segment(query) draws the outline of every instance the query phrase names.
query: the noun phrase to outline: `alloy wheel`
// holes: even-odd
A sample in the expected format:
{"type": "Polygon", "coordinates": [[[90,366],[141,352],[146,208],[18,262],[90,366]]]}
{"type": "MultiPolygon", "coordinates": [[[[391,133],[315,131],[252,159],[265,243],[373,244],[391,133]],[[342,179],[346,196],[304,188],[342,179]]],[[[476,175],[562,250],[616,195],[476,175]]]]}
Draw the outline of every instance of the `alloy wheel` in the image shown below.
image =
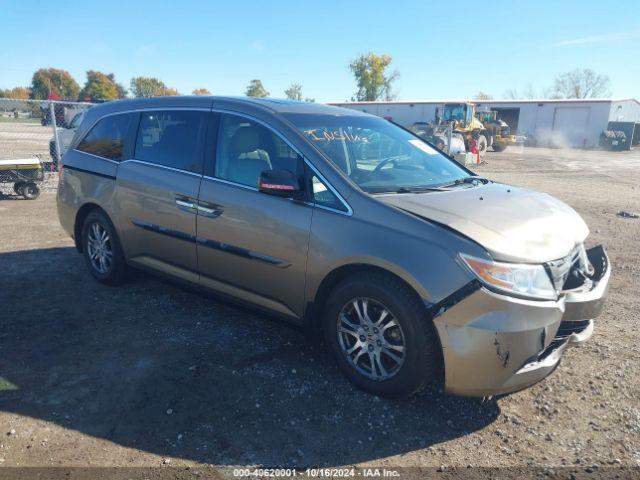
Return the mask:
{"type": "Polygon", "coordinates": [[[339,314],[337,322],[337,331],[340,347],[348,362],[360,373],[370,379],[378,381],[387,380],[396,375],[404,363],[406,346],[404,334],[398,321],[388,308],[378,301],[370,298],[359,297],[351,300],[344,305],[339,314]]]}
{"type": "Polygon", "coordinates": [[[99,223],[93,223],[88,230],[87,249],[87,253],[92,266],[95,270],[101,274],[107,274],[111,267],[113,259],[113,249],[110,236],[107,230],[99,223]]]}

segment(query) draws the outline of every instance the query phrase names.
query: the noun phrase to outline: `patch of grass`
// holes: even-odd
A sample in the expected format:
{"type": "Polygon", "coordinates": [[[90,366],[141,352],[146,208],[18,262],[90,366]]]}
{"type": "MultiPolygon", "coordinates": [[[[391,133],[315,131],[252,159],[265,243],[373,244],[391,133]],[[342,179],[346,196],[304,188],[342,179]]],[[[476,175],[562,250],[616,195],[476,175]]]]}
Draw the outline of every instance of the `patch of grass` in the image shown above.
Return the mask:
{"type": "Polygon", "coordinates": [[[41,119],[37,118],[20,118],[8,117],[0,116],[0,123],[27,123],[31,124],[34,123],[39,124],[41,123],[41,119]]]}

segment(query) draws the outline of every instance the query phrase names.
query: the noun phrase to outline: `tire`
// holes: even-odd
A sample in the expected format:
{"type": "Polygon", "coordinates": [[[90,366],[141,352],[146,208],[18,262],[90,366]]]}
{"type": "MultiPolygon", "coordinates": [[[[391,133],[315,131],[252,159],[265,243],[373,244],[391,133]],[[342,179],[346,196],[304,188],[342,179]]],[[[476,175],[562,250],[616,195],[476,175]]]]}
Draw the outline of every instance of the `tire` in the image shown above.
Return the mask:
{"type": "Polygon", "coordinates": [[[499,143],[494,142],[492,147],[494,152],[500,152],[504,151],[507,147],[507,145],[503,145],[499,143]]]}
{"type": "Polygon", "coordinates": [[[398,398],[412,396],[428,384],[436,384],[442,382],[442,353],[437,334],[418,296],[405,284],[390,275],[379,273],[363,273],[351,276],[339,283],[331,293],[324,312],[323,327],[326,342],[345,376],[358,387],[370,393],[389,398],[398,398]],[[356,304],[360,313],[367,312],[370,323],[356,321],[365,316],[357,314],[356,304]],[[384,349],[401,360],[393,359],[384,349]],[[385,344],[394,347],[383,349],[385,344]],[[398,347],[404,347],[404,351],[399,351],[398,347]],[[388,312],[382,317],[383,309],[388,312]],[[343,331],[351,329],[351,334],[343,331]],[[355,348],[358,343],[363,346],[355,348]]]}
{"type": "Polygon", "coordinates": [[[22,196],[22,190],[25,184],[25,182],[15,182],[13,188],[14,192],[19,195],[22,196]]]}
{"type": "Polygon", "coordinates": [[[35,183],[31,182],[26,182],[20,190],[20,194],[27,200],[34,200],[39,197],[40,193],[40,189],[35,183]]]}
{"type": "Polygon", "coordinates": [[[478,150],[481,157],[485,155],[487,151],[488,147],[488,144],[487,139],[484,134],[480,134],[477,140],[478,150]]]}
{"type": "Polygon", "coordinates": [[[126,262],[116,230],[106,214],[98,210],[94,210],[87,215],[82,226],[82,249],[86,264],[90,272],[95,279],[102,283],[113,286],[122,284],[126,280],[127,268],[126,262]]]}

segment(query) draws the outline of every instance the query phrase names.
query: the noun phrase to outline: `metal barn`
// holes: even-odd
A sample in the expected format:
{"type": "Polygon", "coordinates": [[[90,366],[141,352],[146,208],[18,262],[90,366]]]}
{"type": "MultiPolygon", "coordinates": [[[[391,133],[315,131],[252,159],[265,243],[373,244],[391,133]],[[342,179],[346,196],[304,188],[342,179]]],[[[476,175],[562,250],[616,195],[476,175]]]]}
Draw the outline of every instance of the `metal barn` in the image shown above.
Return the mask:
{"type": "MultiPolygon", "coordinates": [[[[499,117],[511,126],[511,132],[527,136],[530,143],[541,146],[582,148],[597,147],[602,132],[612,123],[613,128],[625,130],[633,139],[634,145],[640,143],[640,102],[636,99],[569,99],[563,100],[543,99],[541,100],[508,100],[474,101],[478,107],[488,107],[499,112],[499,117]]],[[[402,125],[409,126],[417,122],[430,122],[435,118],[436,108],[445,103],[457,103],[465,100],[454,100],[450,101],[428,101],[356,102],[330,103],[334,105],[359,110],[390,119],[402,125]]]]}

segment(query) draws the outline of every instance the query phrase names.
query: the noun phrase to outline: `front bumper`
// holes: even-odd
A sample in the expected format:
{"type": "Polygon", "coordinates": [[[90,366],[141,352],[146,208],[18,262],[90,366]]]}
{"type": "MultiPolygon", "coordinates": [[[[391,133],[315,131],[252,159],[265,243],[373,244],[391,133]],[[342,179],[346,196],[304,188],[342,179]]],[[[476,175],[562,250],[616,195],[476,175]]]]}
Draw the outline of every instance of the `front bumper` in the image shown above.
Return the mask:
{"type": "Polygon", "coordinates": [[[586,253],[594,268],[594,272],[589,282],[564,294],[558,301],[533,301],[496,293],[482,287],[446,308],[440,308],[434,319],[443,350],[445,370],[445,390],[453,394],[473,396],[488,396],[516,391],[529,386],[543,379],[557,367],[564,351],[568,346],[586,341],[593,333],[593,319],[601,313],[606,298],[611,270],[609,261],[602,247],[595,247],[586,253]]]}

